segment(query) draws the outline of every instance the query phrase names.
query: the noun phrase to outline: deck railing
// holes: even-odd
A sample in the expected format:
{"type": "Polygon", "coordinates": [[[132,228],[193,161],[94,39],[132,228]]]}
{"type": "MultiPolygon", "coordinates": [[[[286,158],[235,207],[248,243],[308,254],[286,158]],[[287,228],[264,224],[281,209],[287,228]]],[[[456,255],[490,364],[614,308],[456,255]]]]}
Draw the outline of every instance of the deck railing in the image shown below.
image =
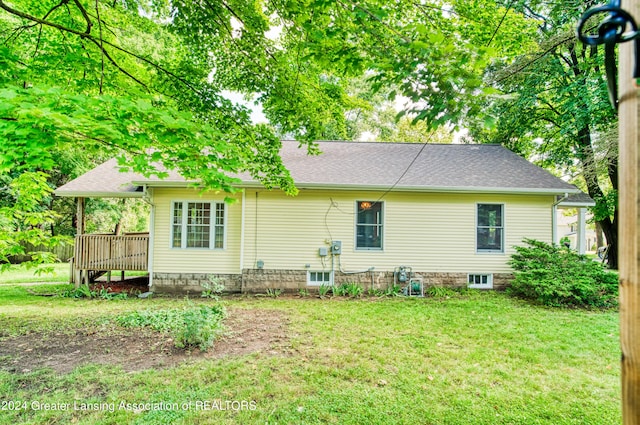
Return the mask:
{"type": "Polygon", "coordinates": [[[112,270],[143,271],[148,270],[148,256],[149,236],[148,232],[138,234],[114,235],[92,234],[77,235],[75,241],[75,254],[73,263],[76,270],[95,270],[108,271],[112,270]]]}

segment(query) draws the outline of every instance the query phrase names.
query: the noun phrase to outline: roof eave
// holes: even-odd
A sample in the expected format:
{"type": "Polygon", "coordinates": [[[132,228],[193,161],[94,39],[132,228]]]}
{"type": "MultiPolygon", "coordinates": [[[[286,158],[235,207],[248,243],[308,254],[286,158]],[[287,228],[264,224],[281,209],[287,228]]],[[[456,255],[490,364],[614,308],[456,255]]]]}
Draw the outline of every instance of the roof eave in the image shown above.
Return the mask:
{"type": "Polygon", "coordinates": [[[56,196],[63,197],[91,198],[141,198],[145,195],[143,192],[116,192],[94,191],[63,191],[55,190],[54,193],[56,196]]]}
{"type": "MultiPolygon", "coordinates": [[[[574,188],[515,188],[493,187],[423,186],[406,186],[398,185],[391,188],[387,185],[353,185],[322,183],[297,183],[296,188],[301,189],[328,190],[339,190],[352,191],[356,190],[367,191],[381,191],[437,193],[449,192],[464,193],[490,193],[521,194],[562,195],[570,193],[580,193],[580,189],[574,188]]],[[[143,192],[66,192],[69,194],[59,194],[56,190],[55,195],[73,197],[117,197],[121,198],[128,197],[134,198],[143,196],[143,192]]],[[[169,188],[182,188],[197,185],[198,181],[132,181],[133,185],[140,186],[169,188]]],[[[234,186],[239,188],[256,189],[264,189],[264,185],[254,181],[243,181],[234,186]]],[[[590,203],[585,206],[592,206],[590,203]]]]}
{"type": "MultiPolygon", "coordinates": [[[[399,185],[393,187],[381,185],[344,185],[313,183],[296,183],[296,188],[301,189],[330,190],[347,190],[351,191],[355,190],[370,191],[421,192],[428,192],[441,193],[445,192],[468,193],[496,193],[519,194],[563,195],[569,193],[580,193],[580,190],[576,188],[515,188],[493,187],[472,187],[440,186],[403,186],[399,185]]],[[[237,187],[244,188],[265,188],[257,182],[244,182],[237,187]]]]}
{"type": "Polygon", "coordinates": [[[145,180],[140,180],[138,181],[132,181],[132,185],[138,186],[157,187],[177,188],[197,185],[200,183],[197,181],[167,181],[165,180],[161,181],[151,180],[153,181],[145,180]]]}
{"type": "Polygon", "coordinates": [[[593,201],[589,202],[560,202],[557,206],[568,208],[575,208],[592,207],[596,205],[596,201],[593,201]]]}

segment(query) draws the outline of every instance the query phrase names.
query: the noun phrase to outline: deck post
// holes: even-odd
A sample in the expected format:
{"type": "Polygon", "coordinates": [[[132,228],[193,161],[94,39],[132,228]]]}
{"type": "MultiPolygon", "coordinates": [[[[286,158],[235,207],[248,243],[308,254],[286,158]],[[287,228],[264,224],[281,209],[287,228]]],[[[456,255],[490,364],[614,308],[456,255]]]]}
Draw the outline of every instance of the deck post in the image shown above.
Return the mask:
{"type": "MultiPolygon", "coordinates": [[[[84,234],[85,228],[85,198],[81,197],[76,197],[76,236],[84,234]]],[[[71,277],[76,288],[78,288],[83,282],[83,273],[81,269],[78,269],[78,261],[77,254],[79,250],[75,249],[75,254],[71,263],[71,277]]],[[[76,242],[77,244],[77,237],[76,242]]]]}
{"type": "MultiPolygon", "coordinates": [[[[636,57],[634,41],[621,44],[619,60],[620,65],[619,80],[620,102],[619,107],[619,234],[620,318],[622,409],[623,425],[640,425],[640,255],[640,210],[638,206],[640,199],[640,183],[638,169],[640,165],[640,152],[638,148],[640,141],[639,117],[640,113],[640,105],[637,81],[632,78],[636,57]]],[[[627,11],[638,20],[640,5],[640,0],[630,0],[623,5],[627,11]]]]}
{"type": "Polygon", "coordinates": [[[79,197],[78,196],[77,201],[76,225],[76,235],[80,235],[84,234],[85,230],[85,198],[79,197]]]}

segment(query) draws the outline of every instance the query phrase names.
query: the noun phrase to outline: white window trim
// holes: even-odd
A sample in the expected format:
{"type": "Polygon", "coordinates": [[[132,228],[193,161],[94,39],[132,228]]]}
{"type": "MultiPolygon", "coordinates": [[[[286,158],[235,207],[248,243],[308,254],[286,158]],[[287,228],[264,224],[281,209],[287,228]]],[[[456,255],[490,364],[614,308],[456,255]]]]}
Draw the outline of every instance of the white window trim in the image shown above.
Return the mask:
{"type": "Polygon", "coordinates": [[[504,203],[494,202],[477,202],[475,205],[474,215],[475,213],[475,225],[474,229],[475,235],[475,250],[477,254],[505,254],[506,227],[506,206],[504,203]],[[502,223],[501,230],[502,228],[501,239],[501,249],[497,250],[479,249],[478,246],[478,209],[479,205],[498,205],[502,206],[502,223]]]}
{"type": "Polygon", "coordinates": [[[489,273],[468,273],[467,278],[467,287],[473,289],[493,289],[493,274],[489,273]],[[469,283],[469,280],[471,276],[487,276],[487,283],[485,284],[479,283],[481,284],[473,284],[469,283]]]}
{"type": "Polygon", "coordinates": [[[385,245],[386,214],[385,201],[370,201],[367,199],[360,199],[355,201],[354,206],[354,250],[360,252],[383,252],[385,245]],[[357,247],[358,239],[357,231],[358,225],[358,204],[361,202],[368,202],[377,203],[381,204],[382,224],[381,222],[381,248],[373,247],[357,247]]]}
{"type": "Polygon", "coordinates": [[[330,271],[322,270],[308,270],[307,273],[307,286],[311,286],[318,287],[322,285],[323,284],[331,286],[333,286],[334,282],[334,273],[330,271]],[[329,273],[329,282],[316,282],[318,281],[312,282],[311,279],[311,273],[329,273]]]}
{"type": "Polygon", "coordinates": [[[227,206],[224,201],[212,200],[201,200],[171,200],[171,212],[170,218],[169,241],[170,249],[179,250],[187,250],[194,251],[203,250],[207,251],[211,250],[222,251],[226,250],[227,244],[227,231],[228,215],[227,206]],[[208,248],[200,247],[187,247],[187,226],[188,214],[186,214],[189,203],[206,203],[210,204],[210,211],[211,213],[209,229],[209,239],[210,245],[208,248]],[[173,247],[173,221],[176,203],[181,203],[183,210],[181,226],[182,228],[181,247],[173,247]],[[223,205],[223,218],[224,222],[222,226],[223,230],[223,237],[222,248],[215,248],[215,233],[216,207],[219,203],[223,205]]]}

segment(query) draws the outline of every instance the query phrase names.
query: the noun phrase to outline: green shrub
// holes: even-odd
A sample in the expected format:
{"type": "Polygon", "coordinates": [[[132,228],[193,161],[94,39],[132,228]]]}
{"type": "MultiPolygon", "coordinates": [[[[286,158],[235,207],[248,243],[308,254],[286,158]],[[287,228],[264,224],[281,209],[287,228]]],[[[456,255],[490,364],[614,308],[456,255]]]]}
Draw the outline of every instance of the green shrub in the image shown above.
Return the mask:
{"type": "Polygon", "coordinates": [[[152,310],[136,311],[116,317],[116,322],[122,327],[148,327],[156,331],[168,333],[173,336],[175,346],[179,348],[192,348],[197,347],[204,351],[212,345],[215,339],[222,332],[222,321],[225,315],[224,309],[221,305],[206,306],[192,306],[182,309],[152,310]]]}
{"type": "Polygon", "coordinates": [[[510,294],[551,306],[610,307],[618,305],[618,277],[616,273],[606,270],[600,263],[590,260],[585,255],[580,255],[569,249],[530,239],[525,239],[526,246],[515,247],[516,253],[511,256],[510,264],[514,269],[515,278],[509,290],[510,294]]]}

